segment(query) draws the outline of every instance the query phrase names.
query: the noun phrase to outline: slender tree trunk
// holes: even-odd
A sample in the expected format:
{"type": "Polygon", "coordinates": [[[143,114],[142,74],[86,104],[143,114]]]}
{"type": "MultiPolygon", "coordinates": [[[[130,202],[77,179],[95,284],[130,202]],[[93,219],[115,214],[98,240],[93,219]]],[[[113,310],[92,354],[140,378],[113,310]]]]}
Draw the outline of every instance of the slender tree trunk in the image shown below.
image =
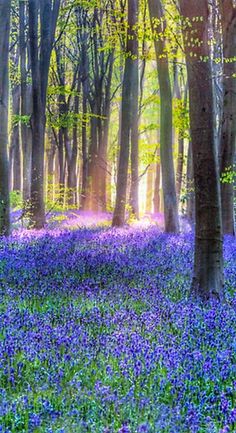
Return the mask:
{"type": "Polygon", "coordinates": [[[209,5],[207,0],[180,0],[180,7],[182,15],[191,22],[191,27],[185,24],[183,30],[187,64],[189,91],[190,115],[190,124],[192,143],[194,173],[196,218],[195,239],[194,273],[192,285],[192,292],[196,297],[205,301],[213,298],[223,300],[223,253],[219,174],[214,129],[214,102],[209,42],[208,38],[209,20],[209,5]],[[202,20],[192,19],[201,16],[202,20]],[[200,43],[194,43],[197,39],[200,43]]]}
{"type": "Polygon", "coordinates": [[[178,157],[177,161],[176,180],[176,189],[177,199],[177,203],[179,203],[181,194],[182,187],[183,173],[184,153],[184,141],[183,137],[179,137],[178,140],[178,157]]]}
{"type": "Polygon", "coordinates": [[[110,122],[111,100],[111,91],[113,71],[114,61],[114,50],[113,48],[109,54],[108,61],[109,64],[105,89],[105,94],[103,98],[101,96],[102,105],[104,106],[103,113],[104,120],[101,121],[102,130],[101,135],[101,141],[99,144],[99,157],[100,173],[99,177],[100,182],[99,189],[99,198],[100,206],[102,211],[106,211],[107,207],[107,177],[108,167],[107,154],[108,146],[109,128],[110,122]]]}
{"type": "MultiPolygon", "coordinates": [[[[77,122],[75,119],[75,122],[73,126],[73,140],[71,153],[70,157],[70,161],[68,163],[68,181],[69,195],[69,199],[68,201],[69,205],[76,205],[77,203],[77,165],[78,143],[78,131],[77,122]]],[[[78,95],[75,96],[74,107],[74,114],[78,116],[79,110],[79,102],[80,82],[78,85],[78,90],[77,88],[78,95]]]]}
{"type": "Polygon", "coordinates": [[[87,191],[86,196],[86,203],[85,208],[97,212],[99,208],[98,204],[99,192],[99,172],[97,163],[98,153],[98,134],[97,119],[94,109],[93,112],[95,115],[91,117],[91,138],[89,154],[88,167],[87,191]]]}
{"type": "Polygon", "coordinates": [[[88,166],[87,162],[87,87],[85,82],[83,82],[83,99],[82,106],[83,112],[82,133],[82,164],[81,177],[82,175],[81,184],[80,209],[85,210],[86,199],[87,189],[88,166]]]}
{"type": "Polygon", "coordinates": [[[65,193],[65,163],[64,144],[64,137],[62,128],[59,129],[58,140],[58,152],[59,172],[59,192],[58,190],[60,204],[64,205],[65,193]]]}
{"type": "MultiPolygon", "coordinates": [[[[236,71],[236,64],[235,60],[236,54],[236,43],[235,39],[236,25],[236,8],[233,3],[233,0],[220,0],[221,4],[223,39],[223,53],[224,57],[223,70],[223,90],[224,94],[223,117],[221,132],[220,151],[220,164],[221,176],[233,170],[235,151],[236,129],[236,81],[235,77],[236,71]]],[[[222,212],[223,232],[225,234],[235,235],[234,202],[234,184],[232,180],[231,182],[222,182],[221,185],[222,212]]]]}
{"type": "Polygon", "coordinates": [[[32,82],[32,114],[31,119],[32,141],[32,160],[31,183],[31,208],[30,212],[31,216],[31,223],[34,228],[43,228],[45,221],[44,187],[44,144],[45,122],[45,114],[43,104],[41,97],[41,81],[39,64],[38,29],[38,22],[39,2],[36,0],[29,0],[29,27],[30,49],[31,60],[32,82]]]}
{"type": "Polygon", "coordinates": [[[193,167],[193,161],[192,148],[192,144],[190,140],[188,149],[187,170],[187,179],[186,183],[187,197],[187,202],[186,211],[187,217],[191,224],[192,222],[193,224],[195,217],[195,199],[194,188],[193,167]]]}
{"type": "Polygon", "coordinates": [[[22,154],[23,162],[22,166],[23,198],[24,208],[27,209],[30,197],[31,181],[32,141],[31,129],[29,126],[29,121],[27,120],[27,116],[30,117],[32,110],[32,97],[31,86],[27,82],[26,50],[26,33],[25,29],[26,25],[26,6],[25,2],[21,1],[19,3],[19,39],[20,61],[20,88],[21,86],[20,112],[22,117],[20,130],[21,134],[22,154]]]}
{"type": "Polygon", "coordinates": [[[21,163],[20,140],[20,134],[19,121],[15,117],[19,118],[20,112],[20,89],[19,85],[15,85],[12,90],[12,111],[13,119],[11,139],[11,145],[13,157],[12,172],[12,177],[13,181],[12,188],[15,191],[21,191],[21,163]]]}
{"type": "MultiPolygon", "coordinates": [[[[178,133],[178,156],[177,160],[176,181],[176,185],[177,203],[179,209],[181,192],[182,188],[183,178],[184,156],[184,135],[183,137],[184,130],[181,124],[178,133]]],[[[174,95],[177,99],[181,105],[181,109],[185,111],[187,103],[187,90],[184,96],[184,101],[181,93],[181,89],[179,81],[179,75],[177,62],[178,61],[174,60],[173,68],[174,82],[174,95]]],[[[175,54],[176,57],[178,48],[175,54]]],[[[180,112],[180,117],[182,115],[180,112]]],[[[180,123],[182,120],[180,118],[180,123]]]]}
{"type": "Polygon", "coordinates": [[[54,197],[55,175],[55,165],[56,145],[53,139],[51,137],[50,143],[50,147],[48,151],[47,152],[47,200],[51,202],[51,203],[54,202],[54,197]]]}
{"type": "Polygon", "coordinates": [[[8,145],[8,113],[9,83],[9,44],[10,22],[10,14],[11,0],[0,0],[0,120],[1,118],[0,127],[0,235],[9,235],[10,229],[10,214],[9,191],[9,170],[8,153],[7,149],[8,145]]]}
{"type": "Polygon", "coordinates": [[[50,61],[55,33],[56,25],[60,4],[60,0],[29,0],[29,33],[31,62],[32,82],[32,115],[31,119],[32,141],[32,160],[31,183],[31,225],[35,228],[39,229],[43,227],[45,223],[44,183],[44,158],[45,136],[46,112],[46,99],[50,61]],[[40,15],[40,34],[39,31],[39,13],[40,15]]]}
{"type": "Polygon", "coordinates": [[[153,183],[154,175],[153,177],[154,171],[153,173],[154,168],[154,164],[151,164],[147,172],[147,176],[146,191],[146,213],[150,213],[152,212],[152,208],[153,188],[153,183]]]}
{"type": "Polygon", "coordinates": [[[164,206],[165,230],[167,232],[177,233],[179,229],[177,202],[175,184],[175,179],[172,144],[172,96],[169,72],[169,67],[167,55],[165,49],[165,42],[163,32],[165,29],[164,15],[161,0],[148,0],[152,27],[153,30],[157,64],[158,76],[160,91],[160,108],[161,112],[160,119],[160,151],[161,159],[162,179],[164,206]],[[160,38],[160,33],[163,36],[160,38]]]}
{"type": "MultiPolygon", "coordinates": [[[[139,125],[139,44],[138,39],[136,36],[133,41],[133,45],[132,52],[134,57],[133,64],[132,97],[132,102],[131,100],[132,108],[131,131],[131,178],[130,201],[131,211],[133,215],[137,218],[139,218],[139,133],[138,129],[139,125]]],[[[138,7],[138,1],[137,3],[137,11],[135,11],[137,22],[133,25],[138,25],[138,16],[139,12],[138,7]]]]}
{"type": "Polygon", "coordinates": [[[131,133],[132,111],[132,87],[134,76],[134,61],[132,57],[135,52],[133,54],[135,35],[136,30],[134,28],[137,22],[138,4],[137,0],[128,0],[128,32],[126,52],[125,67],[123,80],[121,113],[120,130],[120,146],[118,170],[116,196],[116,201],[112,224],[114,226],[122,226],[125,222],[125,213],[127,189],[130,143],[131,133]]]}
{"type": "Polygon", "coordinates": [[[161,209],[161,200],[160,193],[161,175],[161,171],[160,162],[157,162],[156,165],[155,183],[154,186],[154,196],[153,201],[154,209],[154,213],[160,213],[161,209]]]}

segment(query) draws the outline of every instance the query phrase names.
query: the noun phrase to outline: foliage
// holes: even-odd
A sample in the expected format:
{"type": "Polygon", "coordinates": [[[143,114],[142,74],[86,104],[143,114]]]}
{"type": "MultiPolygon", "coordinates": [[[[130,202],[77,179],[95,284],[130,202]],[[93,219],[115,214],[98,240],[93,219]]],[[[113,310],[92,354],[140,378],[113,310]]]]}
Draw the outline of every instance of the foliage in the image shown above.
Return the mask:
{"type": "Polygon", "coordinates": [[[236,178],[236,172],[235,167],[228,167],[225,171],[221,176],[221,182],[224,183],[234,183],[236,178]]]}
{"type": "Polygon", "coordinates": [[[23,201],[22,195],[20,191],[11,191],[10,194],[10,204],[11,208],[15,210],[20,209],[22,209],[23,201]]]}

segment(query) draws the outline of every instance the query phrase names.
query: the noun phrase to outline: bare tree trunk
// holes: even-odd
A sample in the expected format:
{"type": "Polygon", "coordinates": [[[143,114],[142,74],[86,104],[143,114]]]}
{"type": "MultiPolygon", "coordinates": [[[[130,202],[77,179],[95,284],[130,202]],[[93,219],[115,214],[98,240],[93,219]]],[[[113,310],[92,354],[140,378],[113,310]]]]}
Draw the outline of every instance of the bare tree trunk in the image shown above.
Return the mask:
{"type": "Polygon", "coordinates": [[[29,122],[26,118],[31,116],[32,112],[32,90],[31,85],[27,83],[26,49],[26,33],[25,29],[26,25],[26,4],[23,2],[19,2],[19,38],[20,58],[21,102],[21,114],[22,118],[21,123],[21,136],[22,152],[23,162],[22,167],[23,173],[23,198],[24,208],[27,209],[29,204],[31,187],[31,179],[32,157],[32,136],[31,129],[29,126],[29,122]]]}
{"type": "MultiPolygon", "coordinates": [[[[138,129],[139,125],[139,44],[138,39],[136,36],[133,41],[133,46],[132,51],[134,60],[133,61],[133,68],[132,93],[132,102],[131,100],[132,108],[131,133],[131,178],[130,201],[131,211],[133,215],[137,218],[139,218],[139,133],[138,129]]],[[[137,1],[137,9],[135,13],[137,21],[134,25],[138,25],[139,6],[137,1]]]]}
{"type": "Polygon", "coordinates": [[[125,213],[127,189],[130,143],[131,133],[132,111],[132,87],[134,76],[134,61],[132,57],[135,52],[133,53],[136,28],[134,28],[137,22],[138,5],[137,0],[128,0],[128,31],[126,52],[125,67],[123,80],[121,113],[120,130],[120,146],[118,170],[116,197],[116,201],[112,224],[114,226],[122,226],[125,222],[125,213]]]}
{"type": "Polygon", "coordinates": [[[31,62],[32,84],[32,99],[33,103],[32,108],[31,126],[32,134],[32,160],[31,183],[31,225],[35,228],[39,229],[43,227],[45,223],[44,183],[44,158],[46,111],[46,99],[50,61],[55,33],[56,25],[60,4],[60,0],[29,0],[29,33],[31,62]],[[40,15],[40,30],[39,27],[39,13],[40,15]]]}
{"type": "Polygon", "coordinates": [[[160,162],[157,162],[156,165],[155,183],[154,186],[154,196],[153,201],[154,209],[154,213],[160,213],[161,209],[161,202],[160,191],[161,171],[160,162]]]}
{"type": "Polygon", "coordinates": [[[27,116],[31,116],[32,107],[31,100],[32,98],[31,89],[27,81],[26,54],[26,34],[25,30],[26,24],[25,20],[26,14],[26,6],[25,2],[19,1],[19,39],[20,61],[20,76],[21,98],[21,104],[20,111],[22,118],[26,117],[25,120],[21,120],[21,133],[22,155],[23,161],[22,168],[23,194],[23,198],[24,208],[27,208],[27,204],[30,198],[31,176],[31,168],[32,146],[32,141],[31,130],[27,120],[27,116]]]}
{"type": "MultiPolygon", "coordinates": [[[[184,136],[183,134],[184,132],[182,127],[179,128],[178,137],[178,156],[177,160],[176,181],[176,186],[177,202],[179,208],[179,206],[180,198],[181,194],[183,178],[184,156],[184,136]]],[[[178,67],[177,69],[176,60],[174,63],[174,69],[175,93],[176,97],[183,106],[182,110],[186,111],[185,110],[187,103],[187,90],[185,93],[184,98],[182,98],[180,85],[179,80],[178,67]]]]}
{"type": "Polygon", "coordinates": [[[54,197],[55,175],[55,162],[56,150],[56,146],[55,142],[53,138],[51,138],[50,141],[50,147],[47,151],[47,200],[51,202],[51,203],[54,202],[54,197]]]}
{"type": "Polygon", "coordinates": [[[148,169],[147,174],[146,193],[146,213],[151,213],[152,211],[152,205],[153,191],[154,169],[154,164],[151,164],[149,168],[148,169]]]}
{"type": "MultiPolygon", "coordinates": [[[[91,127],[91,132],[89,152],[88,167],[88,171],[87,188],[86,197],[85,208],[97,212],[98,210],[99,186],[99,170],[97,171],[98,146],[98,136],[97,119],[96,115],[92,116],[90,121],[91,127]]],[[[95,114],[94,112],[93,110],[93,114],[95,114]]]]}
{"type": "MultiPolygon", "coordinates": [[[[236,70],[236,64],[235,60],[236,54],[235,27],[236,29],[236,8],[233,3],[233,0],[220,0],[221,5],[223,37],[223,53],[224,57],[223,70],[223,90],[224,94],[223,117],[221,132],[220,153],[220,164],[221,176],[233,170],[235,151],[236,129],[236,82],[235,78],[236,70]]],[[[234,204],[234,184],[232,180],[231,182],[221,182],[222,213],[223,233],[228,234],[235,235],[234,204]]]]}
{"type": "Polygon", "coordinates": [[[102,211],[106,211],[107,207],[107,178],[108,166],[107,157],[108,141],[110,120],[111,104],[111,91],[113,71],[114,61],[114,49],[112,49],[110,53],[108,58],[109,64],[106,82],[104,99],[103,97],[104,102],[103,103],[104,107],[103,114],[104,120],[102,120],[101,125],[102,129],[101,134],[101,141],[99,144],[99,157],[100,173],[99,177],[100,182],[99,189],[99,198],[100,206],[102,211]]]}
{"type": "Polygon", "coordinates": [[[20,135],[19,120],[15,118],[15,116],[19,118],[20,112],[20,89],[19,85],[15,85],[12,90],[12,109],[13,121],[12,125],[11,144],[10,146],[11,148],[13,160],[12,167],[12,177],[13,181],[12,188],[15,191],[21,191],[21,163],[20,140],[20,135]]]}
{"type": "MultiPolygon", "coordinates": [[[[73,126],[73,140],[71,152],[70,159],[68,162],[68,181],[69,197],[68,201],[69,205],[75,206],[77,203],[77,165],[78,143],[78,131],[77,122],[75,119],[75,122],[73,126]]],[[[75,96],[74,107],[74,111],[75,115],[78,115],[79,111],[79,96],[77,95],[75,96]]],[[[79,94],[80,91],[80,84],[79,84],[77,90],[79,94]]]]}
{"type": "Polygon", "coordinates": [[[180,7],[183,17],[189,19],[191,23],[191,27],[185,24],[183,30],[186,55],[189,90],[190,116],[190,124],[192,143],[195,190],[196,221],[195,236],[194,274],[192,285],[192,291],[193,295],[205,301],[213,298],[222,300],[224,296],[223,287],[223,251],[221,215],[219,172],[214,131],[214,102],[209,42],[208,38],[209,20],[209,5],[207,0],[180,0],[180,7]],[[192,19],[201,16],[202,20],[192,19]],[[197,39],[200,43],[194,43],[197,39]],[[194,42],[192,36],[194,32],[194,42]]]}
{"type": "Polygon", "coordinates": [[[83,83],[83,99],[82,106],[83,112],[82,133],[82,160],[81,181],[81,186],[80,205],[80,209],[85,210],[86,197],[87,189],[88,166],[87,155],[87,93],[85,83],[83,83]]]}
{"type": "Polygon", "coordinates": [[[195,199],[194,188],[193,167],[193,161],[192,148],[192,144],[190,140],[188,150],[187,171],[186,187],[187,193],[187,201],[186,212],[188,220],[192,223],[194,222],[195,216],[195,199]]]}
{"type": "Polygon", "coordinates": [[[9,79],[9,44],[10,22],[10,14],[11,0],[0,0],[0,120],[1,118],[0,127],[0,235],[9,235],[10,229],[10,214],[9,191],[9,170],[8,153],[7,149],[8,145],[8,117],[9,79]]]}
{"type": "Polygon", "coordinates": [[[177,202],[175,184],[175,179],[172,144],[172,96],[169,72],[169,65],[166,51],[165,50],[165,41],[163,33],[165,26],[164,14],[161,0],[148,0],[155,46],[160,94],[161,115],[160,124],[160,151],[161,159],[162,179],[164,206],[165,230],[167,232],[177,233],[179,229],[177,202]],[[162,36],[160,39],[160,32],[162,36]]]}

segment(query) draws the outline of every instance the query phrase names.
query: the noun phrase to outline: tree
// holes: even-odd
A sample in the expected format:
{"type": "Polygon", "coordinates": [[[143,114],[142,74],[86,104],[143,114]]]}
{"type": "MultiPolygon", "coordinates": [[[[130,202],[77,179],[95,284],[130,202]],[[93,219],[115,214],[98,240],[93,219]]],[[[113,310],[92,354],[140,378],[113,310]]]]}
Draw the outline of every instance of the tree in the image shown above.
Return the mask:
{"type": "Polygon", "coordinates": [[[0,235],[8,235],[10,231],[10,214],[9,193],[9,179],[8,146],[8,110],[9,88],[9,45],[10,23],[10,14],[11,0],[0,0],[0,120],[1,118],[0,127],[0,235]]]}
{"type": "MultiPolygon", "coordinates": [[[[131,213],[137,218],[139,218],[139,130],[138,132],[139,126],[139,43],[137,35],[137,28],[136,30],[136,34],[133,41],[132,56],[133,54],[133,72],[131,101],[132,107],[131,132],[131,177],[130,198],[131,213]]],[[[138,24],[138,13],[139,15],[138,4],[140,2],[137,2],[137,11],[135,11],[137,21],[135,24],[136,28],[138,24]]]]}
{"type": "Polygon", "coordinates": [[[44,146],[46,118],[46,101],[50,61],[54,40],[56,26],[60,5],[60,0],[29,0],[29,30],[30,50],[32,85],[32,114],[31,119],[32,141],[32,160],[31,183],[31,223],[34,228],[43,228],[45,221],[44,186],[44,146]],[[39,26],[39,14],[40,16],[40,29],[39,26]]]}
{"type": "Polygon", "coordinates": [[[235,76],[236,72],[236,64],[235,60],[236,54],[236,43],[235,39],[236,21],[236,7],[232,0],[220,0],[220,4],[222,23],[223,51],[223,115],[221,131],[220,148],[220,169],[222,177],[221,189],[222,207],[222,214],[223,230],[224,234],[235,235],[234,206],[234,184],[232,179],[227,179],[227,173],[232,172],[234,163],[235,153],[236,127],[236,80],[235,76]]]}
{"type": "Polygon", "coordinates": [[[224,295],[223,288],[223,264],[220,189],[219,171],[214,130],[214,103],[210,54],[210,49],[208,37],[209,23],[209,5],[207,0],[180,0],[180,8],[183,19],[183,32],[186,57],[189,91],[190,117],[190,125],[192,144],[194,178],[195,190],[195,218],[196,222],[195,235],[194,274],[192,284],[192,293],[203,300],[215,299],[222,300],[224,295]]]}
{"type": "Polygon", "coordinates": [[[133,81],[135,79],[136,42],[136,31],[135,27],[138,21],[138,0],[128,0],[128,26],[125,59],[125,64],[122,91],[121,115],[120,124],[120,145],[117,180],[116,200],[112,224],[114,226],[122,226],[125,222],[125,213],[127,189],[129,158],[132,118],[132,89],[133,81]]]}
{"type": "Polygon", "coordinates": [[[21,137],[23,164],[23,201],[25,209],[27,209],[30,197],[31,175],[32,140],[31,129],[29,126],[29,120],[32,108],[32,91],[31,86],[29,83],[27,69],[27,47],[26,24],[26,5],[24,1],[20,0],[19,3],[19,41],[20,63],[20,85],[21,93],[20,104],[21,126],[20,130],[21,132],[21,137]]]}
{"type": "Polygon", "coordinates": [[[173,129],[172,110],[172,95],[169,68],[168,55],[166,50],[165,31],[166,25],[163,8],[161,0],[148,0],[150,15],[155,47],[160,94],[160,150],[162,177],[162,181],[164,205],[165,231],[175,233],[179,231],[178,213],[177,206],[177,201],[175,185],[175,179],[172,144],[173,129]]]}
{"type": "Polygon", "coordinates": [[[107,159],[108,137],[110,118],[111,98],[112,100],[111,88],[113,72],[115,47],[112,38],[112,32],[111,21],[114,13],[112,4],[109,2],[105,2],[102,8],[95,7],[92,15],[91,24],[91,31],[90,66],[89,94],[88,97],[90,107],[91,141],[88,154],[88,174],[86,206],[95,211],[101,210],[106,211],[106,188],[107,166],[107,159]]]}

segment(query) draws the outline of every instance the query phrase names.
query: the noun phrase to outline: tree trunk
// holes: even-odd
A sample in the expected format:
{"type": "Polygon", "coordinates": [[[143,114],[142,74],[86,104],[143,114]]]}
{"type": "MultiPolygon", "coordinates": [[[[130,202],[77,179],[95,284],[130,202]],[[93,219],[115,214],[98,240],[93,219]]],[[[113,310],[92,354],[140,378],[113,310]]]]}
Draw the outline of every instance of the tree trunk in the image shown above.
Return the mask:
{"type": "Polygon", "coordinates": [[[55,33],[56,25],[60,4],[60,0],[29,0],[29,34],[31,63],[32,85],[32,115],[31,119],[32,141],[32,160],[31,183],[31,226],[38,229],[42,228],[45,223],[44,183],[44,158],[46,111],[46,99],[50,61],[55,33]],[[39,18],[40,11],[40,34],[38,24],[39,18]]]}
{"type": "Polygon", "coordinates": [[[65,193],[65,164],[64,145],[64,137],[62,128],[59,129],[58,140],[58,152],[59,172],[59,185],[58,196],[59,194],[58,200],[60,204],[64,205],[65,193]]]}
{"type": "Polygon", "coordinates": [[[128,0],[128,31],[126,53],[125,65],[123,81],[120,129],[120,146],[118,170],[116,196],[116,201],[112,224],[114,226],[122,226],[125,222],[125,213],[127,189],[130,143],[131,133],[132,111],[132,86],[135,72],[133,54],[135,57],[135,46],[134,42],[136,29],[133,27],[136,25],[138,18],[138,4],[137,0],[128,0]]]}
{"type": "Polygon", "coordinates": [[[164,206],[165,231],[170,232],[177,233],[179,229],[177,202],[175,184],[175,179],[172,144],[172,96],[169,72],[169,65],[167,55],[165,49],[165,41],[163,33],[165,30],[165,26],[164,15],[161,0],[149,0],[149,7],[155,46],[160,94],[160,148],[162,179],[164,206]],[[160,38],[160,33],[163,36],[160,38]]]}
{"type": "MultiPolygon", "coordinates": [[[[177,204],[179,209],[179,207],[181,194],[183,179],[184,155],[184,128],[182,124],[181,124],[183,120],[181,116],[185,116],[185,112],[187,104],[187,97],[188,95],[187,90],[187,86],[186,88],[184,98],[183,97],[179,81],[179,74],[178,69],[177,60],[174,60],[173,66],[174,84],[174,95],[179,102],[181,109],[182,113],[180,113],[180,125],[178,133],[178,154],[177,161],[176,180],[176,184],[177,204]]],[[[177,47],[176,51],[175,56],[177,55],[178,49],[177,47]]]]}
{"type": "MultiPolygon", "coordinates": [[[[139,133],[138,129],[139,125],[139,44],[137,36],[133,41],[133,45],[132,52],[134,57],[133,64],[132,96],[131,94],[132,100],[131,102],[132,106],[131,133],[131,179],[130,200],[131,212],[138,220],[139,216],[139,133]]],[[[139,12],[138,7],[138,2],[136,3],[137,10],[135,11],[137,22],[133,25],[138,25],[138,16],[139,12]]]]}
{"type": "Polygon", "coordinates": [[[88,175],[87,152],[87,87],[85,82],[83,82],[83,99],[82,106],[83,112],[82,133],[82,160],[81,181],[81,186],[80,205],[80,209],[85,210],[86,197],[87,191],[87,179],[88,175]]]}
{"type": "Polygon", "coordinates": [[[113,71],[114,61],[115,60],[114,53],[114,49],[111,49],[111,51],[108,55],[108,74],[107,72],[105,91],[104,97],[101,97],[102,105],[103,105],[102,116],[105,120],[101,119],[101,125],[102,129],[100,137],[101,137],[101,141],[99,144],[99,165],[100,171],[99,178],[100,182],[99,189],[99,197],[100,207],[102,211],[106,211],[107,207],[107,174],[108,170],[107,153],[108,146],[109,128],[110,122],[111,100],[111,91],[113,71]]]}
{"type": "MultiPolygon", "coordinates": [[[[74,122],[73,129],[73,140],[70,158],[70,160],[68,163],[68,183],[69,195],[68,204],[72,206],[78,205],[77,204],[77,165],[78,143],[78,135],[77,118],[74,122]]],[[[79,110],[79,96],[77,95],[75,96],[74,107],[74,114],[78,116],[79,110]]],[[[77,91],[80,92],[80,84],[79,82],[77,91]]]]}
{"type": "Polygon", "coordinates": [[[192,294],[202,300],[217,299],[222,300],[224,296],[223,287],[223,262],[222,233],[219,174],[214,129],[214,102],[209,42],[208,38],[209,20],[209,6],[207,0],[180,0],[180,7],[182,15],[191,22],[191,27],[185,24],[183,32],[186,55],[189,90],[190,116],[190,124],[192,143],[194,173],[196,218],[195,239],[194,272],[192,287],[192,294]],[[192,19],[201,16],[202,20],[192,19]],[[194,43],[197,39],[200,43],[194,43]]]}
{"type": "Polygon", "coordinates": [[[154,166],[152,163],[148,169],[147,174],[146,193],[146,213],[151,213],[152,211],[152,207],[153,189],[153,174],[154,166]]]}
{"type": "Polygon", "coordinates": [[[10,220],[9,185],[9,170],[8,153],[7,149],[8,145],[8,113],[9,83],[9,43],[10,21],[10,14],[11,0],[0,0],[0,120],[1,118],[0,127],[0,235],[9,235],[10,229],[10,220]]]}
{"type": "MultiPolygon", "coordinates": [[[[236,43],[235,39],[236,23],[236,8],[233,4],[233,0],[221,0],[221,5],[223,37],[223,53],[224,57],[223,70],[223,90],[224,94],[223,101],[223,118],[221,131],[220,152],[220,165],[221,175],[226,175],[228,170],[230,173],[233,169],[235,153],[236,127],[236,82],[235,78],[236,70],[236,64],[235,60],[236,54],[236,43]]],[[[234,202],[234,184],[232,180],[221,183],[222,216],[223,230],[223,234],[228,234],[235,235],[234,202]]]]}
{"type": "Polygon", "coordinates": [[[195,199],[194,188],[193,167],[193,161],[192,148],[192,144],[190,140],[188,149],[187,170],[187,180],[186,184],[187,196],[187,200],[186,211],[187,217],[190,223],[194,223],[195,215],[195,199]]]}
{"type": "Polygon", "coordinates": [[[15,116],[19,118],[20,112],[20,87],[17,85],[15,85],[12,90],[12,109],[13,121],[12,126],[11,143],[10,147],[11,147],[13,159],[12,170],[12,181],[13,179],[12,189],[15,191],[21,191],[21,163],[20,140],[20,135],[19,120],[15,118],[15,116]]]}
{"type": "Polygon", "coordinates": [[[47,201],[51,203],[53,203],[55,198],[54,196],[55,178],[55,161],[56,149],[56,145],[53,138],[51,138],[50,143],[50,147],[47,152],[47,201]]]}
{"type": "Polygon", "coordinates": [[[26,6],[25,2],[19,1],[19,38],[20,60],[20,75],[21,97],[21,104],[20,111],[22,118],[25,117],[25,119],[21,121],[21,134],[22,154],[23,162],[22,166],[23,174],[22,172],[23,190],[23,199],[24,207],[26,210],[30,198],[31,178],[31,168],[32,146],[32,141],[31,130],[26,117],[31,115],[32,107],[31,100],[32,96],[30,87],[27,83],[26,52],[25,15],[26,15],[25,10],[26,6]]]}
{"type": "Polygon", "coordinates": [[[94,117],[93,114],[90,121],[91,127],[91,138],[89,151],[88,170],[87,188],[85,208],[93,211],[97,212],[99,208],[98,206],[99,190],[99,173],[97,164],[98,152],[98,135],[97,118],[95,112],[93,111],[94,117]]]}
{"type": "Polygon", "coordinates": [[[154,189],[154,196],[153,201],[154,209],[154,213],[160,213],[161,209],[161,204],[160,191],[161,171],[160,162],[157,162],[156,165],[156,171],[154,189]]]}

